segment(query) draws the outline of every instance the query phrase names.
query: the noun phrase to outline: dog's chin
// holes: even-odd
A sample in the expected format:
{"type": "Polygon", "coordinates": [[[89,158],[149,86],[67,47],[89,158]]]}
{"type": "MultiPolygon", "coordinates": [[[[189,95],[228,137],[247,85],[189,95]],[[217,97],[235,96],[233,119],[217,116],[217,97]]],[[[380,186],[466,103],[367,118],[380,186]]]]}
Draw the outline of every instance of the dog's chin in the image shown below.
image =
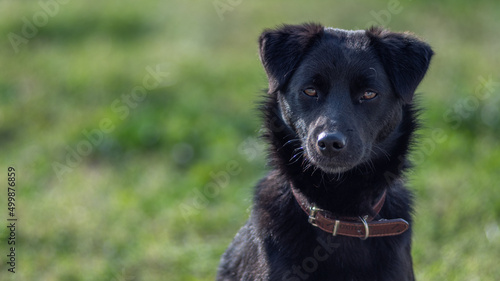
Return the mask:
{"type": "Polygon", "coordinates": [[[354,154],[347,151],[338,155],[331,157],[327,157],[313,150],[306,147],[304,156],[307,158],[308,162],[325,173],[330,174],[338,174],[347,172],[353,169],[359,165],[364,162],[364,156],[368,154],[364,153],[360,153],[354,154]]]}
{"type": "Polygon", "coordinates": [[[325,173],[330,174],[338,174],[346,172],[350,170],[356,166],[346,163],[340,163],[336,161],[324,161],[326,160],[321,161],[321,159],[309,159],[311,164],[316,167],[318,168],[325,173]]]}
{"type": "Polygon", "coordinates": [[[325,173],[330,174],[340,174],[348,171],[353,167],[348,167],[330,166],[316,165],[319,169],[325,173]]]}

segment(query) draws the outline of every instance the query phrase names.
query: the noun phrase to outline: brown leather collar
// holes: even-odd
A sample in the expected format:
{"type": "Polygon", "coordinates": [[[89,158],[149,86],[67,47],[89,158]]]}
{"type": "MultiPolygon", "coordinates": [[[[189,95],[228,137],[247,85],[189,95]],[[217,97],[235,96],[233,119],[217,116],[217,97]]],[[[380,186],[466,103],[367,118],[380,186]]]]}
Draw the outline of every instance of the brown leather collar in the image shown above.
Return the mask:
{"type": "Polygon", "coordinates": [[[409,227],[409,223],[402,218],[385,220],[387,219],[372,220],[377,216],[384,204],[387,192],[386,189],[381,197],[373,207],[374,215],[372,216],[368,215],[356,217],[343,217],[337,216],[328,211],[317,208],[314,204],[310,204],[308,200],[304,195],[294,188],[291,189],[296,200],[304,211],[309,217],[309,223],[329,233],[333,233],[333,236],[340,235],[360,238],[364,240],[370,237],[378,237],[398,235],[406,231],[409,227]]]}

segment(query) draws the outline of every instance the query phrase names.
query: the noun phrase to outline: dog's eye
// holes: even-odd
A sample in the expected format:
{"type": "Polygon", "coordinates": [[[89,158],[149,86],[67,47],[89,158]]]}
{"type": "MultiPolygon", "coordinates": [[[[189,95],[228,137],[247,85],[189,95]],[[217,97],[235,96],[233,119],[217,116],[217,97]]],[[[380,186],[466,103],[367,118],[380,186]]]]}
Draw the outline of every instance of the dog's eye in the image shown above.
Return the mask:
{"type": "Polygon", "coordinates": [[[364,101],[374,99],[377,95],[377,93],[372,91],[365,91],[363,95],[360,99],[360,101],[364,101]]]}
{"type": "Polygon", "coordinates": [[[317,91],[313,88],[308,88],[304,90],[303,89],[303,93],[307,95],[308,96],[313,97],[317,97],[317,91]]]}

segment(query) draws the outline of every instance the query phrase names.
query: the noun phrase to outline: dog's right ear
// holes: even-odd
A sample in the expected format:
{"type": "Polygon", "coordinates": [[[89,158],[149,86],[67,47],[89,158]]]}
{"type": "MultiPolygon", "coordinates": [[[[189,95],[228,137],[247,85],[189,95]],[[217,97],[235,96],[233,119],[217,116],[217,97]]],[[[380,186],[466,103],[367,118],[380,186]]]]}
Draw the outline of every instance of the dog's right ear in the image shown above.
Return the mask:
{"type": "Polygon", "coordinates": [[[268,92],[272,93],[276,92],[284,87],[306,52],[323,33],[324,27],[318,24],[309,23],[301,25],[284,25],[277,29],[273,30],[265,30],[261,35],[259,39],[259,52],[261,61],[266,71],[269,82],[269,88],[268,92]]]}

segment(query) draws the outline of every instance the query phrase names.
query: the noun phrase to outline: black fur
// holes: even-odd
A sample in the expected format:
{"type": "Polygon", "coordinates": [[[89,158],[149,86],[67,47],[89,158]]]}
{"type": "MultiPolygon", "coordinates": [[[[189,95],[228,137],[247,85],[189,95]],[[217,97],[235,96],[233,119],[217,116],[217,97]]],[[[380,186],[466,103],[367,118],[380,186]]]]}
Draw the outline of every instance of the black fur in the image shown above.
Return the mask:
{"type": "Polygon", "coordinates": [[[400,235],[391,237],[362,239],[331,235],[309,224],[306,215],[295,200],[291,191],[292,185],[321,208],[339,215],[356,216],[371,213],[373,202],[387,189],[386,201],[379,215],[385,219],[402,218],[411,223],[412,194],[403,186],[403,173],[409,166],[406,159],[417,126],[416,111],[412,102],[414,91],[426,72],[433,53],[430,47],[410,34],[393,33],[386,30],[374,28],[366,31],[349,31],[327,28],[314,24],[283,26],[275,30],[267,30],[260,36],[260,56],[269,79],[269,93],[261,108],[264,115],[266,132],[264,136],[270,145],[269,156],[272,170],[257,186],[252,213],[247,223],[238,233],[221,260],[217,280],[414,280],[411,255],[411,229],[400,235]],[[337,133],[347,141],[339,150],[325,151],[319,148],[320,138],[326,133],[337,133]],[[317,97],[306,96],[302,90],[311,88],[317,91],[317,97]],[[363,99],[367,91],[377,92],[377,97],[371,100],[363,99]]]}

